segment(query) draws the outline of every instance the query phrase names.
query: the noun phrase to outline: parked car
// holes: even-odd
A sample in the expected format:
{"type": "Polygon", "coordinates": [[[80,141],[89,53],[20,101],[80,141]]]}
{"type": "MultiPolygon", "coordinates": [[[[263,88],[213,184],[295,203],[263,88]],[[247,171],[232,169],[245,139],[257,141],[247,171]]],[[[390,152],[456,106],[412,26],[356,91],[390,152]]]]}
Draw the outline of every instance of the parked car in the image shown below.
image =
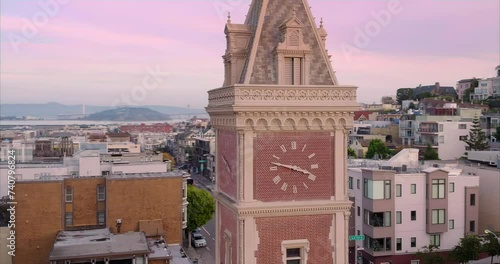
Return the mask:
{"type": "Polygon", "coordinates": [[[201,247],[205,247],[207,244],[206,240],[201,233],[192,233],[191,240],[191,242],[192,246],[196,248],[201,247]]]}

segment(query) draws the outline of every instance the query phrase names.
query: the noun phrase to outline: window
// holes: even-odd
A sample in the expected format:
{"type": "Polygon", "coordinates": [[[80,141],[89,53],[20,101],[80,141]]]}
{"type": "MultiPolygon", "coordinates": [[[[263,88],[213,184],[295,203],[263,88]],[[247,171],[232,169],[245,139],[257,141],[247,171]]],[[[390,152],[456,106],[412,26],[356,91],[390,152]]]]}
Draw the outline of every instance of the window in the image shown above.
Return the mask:
{"type": "Polygon", "coordinates": [[[439,124],[438,126],[439,132],[443,132],[443,124],[439,124]]]}
{"type": "Polygon", "coordinates": [[[402,185],[400,184],[396,184],[396,197],[401,197],[402,195],[402,185]]]}
{"type": "Polygon", "coordinates": [[[420,264],[419,260],[411,260],[411,264],[420,264]]]}
{"type": "Polygon", "coordinates": [[[430,245],[438,246],[439,248],[440,244],[440,235],[438,234],[436,235],[430,235],[430,245]]]}
{"type": "Polygon", "coordinates": [[[432,198],[435,199],[444,199],[445,197],[445,179],[433,179],[432,182],[432,198]]]}
{"type": "Polygon", "coordinates": [[[73,188],[65,188],[65,202],[73,202],[73,188]]]}
{"type": "Polygon", "coordinates": [[[410,246],[413,248],[414,247],[416,247],[416,237],[411,237],[411,242],[410,246]]]}
{"type": "Polygon", "coordinates": [[[369,249],[373,251],[391,251],[391,249],[392,241],[390,237],[380,238],[373,238],[369,236],[365,235],[364,246],[369,249]]]}
{"type": "Polygon", "coordinates": [[[370,199],[376,200],[381,199],[390,199],[391,197],[391,182],[390,180],[378,181],[373,181],[368,179],[364,179],[364,196],[370,199]]]}
{"type": "Polygon", "coordinates": [[[361,207],[357,206],[357,215],[360,216],[360,208],[361,207]]]}
{"type": "Polygon", "coordinates": [[[463,136],[459,136],[459,140],[462,141],[467,140],[467,136],[465,135],[463,136]]]}
{"type": "Polygon", "coordinates": [[[104,201],[105,199],[105,187],[103,186],[98,186],[97,189],[97,200],[100,201],[104,201]]]}
{"type": "Polygon", "coordinates": [[[432,218],[431,223],[434,224],[444,224],[445,222],[445,209],[436,209],[432,210],[432,218]]]}
{"type": "Polygon", "coordinates": [[[416,194],[416,184],[411,184],[411,194],[416,194]]]}
{"type": "Polygon", "coordinates": [[[103,211],[98,211],[97,214],[97,221],[98,225],[104,225],[105,223],[105,212],[103,211]]]}
{"type": "Polygon", "coordinates": [[[364,209],[364,223],[371,226],[376,227],[386,227],[391,226],[391,213],[390,211],[386,212],[372,212],[368,210],[364,209]]]}
{"type": "Polygon", "coordinates": [[[470,194],[470,206],[475,206],[476,202],[476,195],[474,194],[470,194]]]}
{"type": "Polygon", "coordinates": [[[450,193],[454,192],[455,186],[454,182],[450,182],[449,185],[449,192],[452,192],[450,193]]]}
{"type": "Polygon", "coordinates": [[[353,177],[349,177],[348,182],[349,189],[353,189],[353,177]]]}
{"type": "Polygon", "coordinates": [[[454,229],[454,219],[450,219],[449,222],[449,229],[454,229]]]}
{"type": "Polygon", "coordinates": [[[467,127],[467,125],[465,124],[459,124],[459,129],[466,129],[467,127]]]}
{"type": "Polygon", "coordinates": [[[357,189],[360,189],[360,179],[357,179],[357,189]]]}
{"type": "Polygon", "coordinates": [[[402,238],[396,238],[396,251],[401,251],[402,249],[402,238]]]}
{"type": "Polygon", "coordinates": [[[303,264],[307,263],[307,253],[309,250],[309,241],[305,239],[299,240],[288,240],[282,241],[282,247],[283,263],[288,264],[303,264]]]}
{"type": "Polygon", "coordinates": [[[73,225],[73,215],[70,211],[68,214],[68,211],[65,215],[65,224],[66,226],[73,225]]]}
{"type": "Polygon", "coordinates": [[[402,212],[400,211],[396,211],[396,224],[401,224],[402,222],[402,212]]]}
{"type": "Polygon", "coordinates": [[[296,58],[289,57],[285,58],[285,85],[298,85],[302,84],[302,59],[300,58],[296,58]]]}
{"type": "Polygon", "coordinates": [[[439,142],[440,143],[444,143],[444,136],[439,136],[439,140],[438,138],[439,142]]]}
{"type": "Polygon", "coordinates": [[[415,221],[416,219],[416,211],[411,211],[411,221],[415,221]]]}
{"type": "Polygon", "coordinates": [[[470,221],[469,224],[469,231],[471,232],[475,232],[475,221],[470,221]]]}
{"type": "Polygon", "coordinates": [[[301,262],[301,249],[299,248],[288,248],[286,251],[286,256],[287,256],[286,260],[287,260],[286,264],[300,264],[301,262]]]}

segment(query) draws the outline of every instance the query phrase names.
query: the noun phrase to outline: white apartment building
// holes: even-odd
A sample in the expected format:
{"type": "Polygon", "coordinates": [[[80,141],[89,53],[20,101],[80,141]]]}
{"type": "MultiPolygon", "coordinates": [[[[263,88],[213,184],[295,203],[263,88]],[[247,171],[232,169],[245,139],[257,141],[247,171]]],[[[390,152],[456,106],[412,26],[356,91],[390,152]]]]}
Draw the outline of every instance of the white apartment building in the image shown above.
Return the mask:
{"type": "Polygon", "coordinates": [[[414,165],[418,163],[418,149],[405,149],[391,160],[377,164],[377,168],[369,168],[368,164],[351,164],[348,170],[349,182],[349,195],[354,198],[354,210],[355,226],[352,233],[365,236],[364,240],[355,241],[364,263],[418,263],[415,254],[425,246],[431,244],[439,246],[439,251],[450,251],[466,233],[478,233],[479,198],[479,176],[465,174],[459,169],[431,167],[423,170],[418,169],[414,165]]]}
{"type": "Polygon", "coordinates": [[[10,156],[14,156],[16,162],[28,162],[33,160],[33,152],[35,148],[34,139],[15,139],[11,141],[10,140],[6,140],[0,143],[0,161],[8,161],[10,156]],[[10,155],[10,151],[14,150],[14,155],[10,155]]]}
{"type": "Polygon", "coordinates": [[[429,143],[437,151],[440,159],[447,160],[457,159],[463,156],[466,150],[466,144],[462,140],[466,139],[472,126],[472,122],[457,121],[461,119],[460,117],[436,116],[417,116],[416,120],[401,120],[399,125],[400,129],[400,136],[403,146],[408,147],[415,147],[424,150],[429,143]]]}

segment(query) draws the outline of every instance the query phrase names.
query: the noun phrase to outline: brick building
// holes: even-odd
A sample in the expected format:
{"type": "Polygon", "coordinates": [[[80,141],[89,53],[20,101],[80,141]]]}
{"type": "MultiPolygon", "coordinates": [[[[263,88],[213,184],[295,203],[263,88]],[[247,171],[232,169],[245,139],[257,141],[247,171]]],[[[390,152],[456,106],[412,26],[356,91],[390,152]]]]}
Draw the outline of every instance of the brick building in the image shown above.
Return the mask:
{"type": "Polygon", "coordinates": [[[348,263],[348,248],[347,233],[351,205],[347,193],[346,167],[347,139],[348,131],[352,127],[354,112],[360,107],[356,101],[356,87],[338,85],[325,45],[327,34],[322,24],[317,27],[307,0],[285,0],[265,1],[253,0],[245,24],[233,24],[229,19],[225,29],[228,45],[224,56],[225,76],[223,87],[209,91],[209,104],[207,110],[211,117],[212,128],[216,130],[216,153],[217,179],[214,194],[216,201],[216,264],[291,263],[323,264],[330,263],[348,263]]]}
{"type": "Polygon", "coordinates": [[[112,234],[143,231],[139,223],[146,221],[157,221],[157,234],[162,235],[169,244],[180,244],[182,239],[182,221],[185,217],[183,213],[184,180],[180,172],[168,173],[133,174],[111,175],[104,177],[87,177],[83,178],[57,177],[52,177],[46,180],[38,180],[18,181],[16,185],[16,256],[13,260],[13,264],[26,264],[48,263],[50,254],[53,249],[57,234],[63,230],[67,231],[104,228],[108,228],[112,234]],[[118,220],[122,223],[117,225],[118,220]]]}

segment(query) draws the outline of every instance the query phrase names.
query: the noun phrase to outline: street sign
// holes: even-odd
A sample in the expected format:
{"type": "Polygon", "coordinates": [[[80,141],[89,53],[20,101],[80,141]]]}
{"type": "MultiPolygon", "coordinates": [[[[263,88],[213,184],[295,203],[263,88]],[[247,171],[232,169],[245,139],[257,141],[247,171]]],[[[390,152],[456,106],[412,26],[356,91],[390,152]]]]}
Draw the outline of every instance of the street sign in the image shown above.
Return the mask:
{"type": "Polygon", "coordinates": [[[365,238],[365,236],[363,235],[351,235],[350,237],[349,235],[349,240],[364,240],[365,238]]]}
{"type": "Polygon", "coordinates": [[[197,162],[201,163],[205,163],[207,161],[205,160],[200,160],[197,162]]]}

